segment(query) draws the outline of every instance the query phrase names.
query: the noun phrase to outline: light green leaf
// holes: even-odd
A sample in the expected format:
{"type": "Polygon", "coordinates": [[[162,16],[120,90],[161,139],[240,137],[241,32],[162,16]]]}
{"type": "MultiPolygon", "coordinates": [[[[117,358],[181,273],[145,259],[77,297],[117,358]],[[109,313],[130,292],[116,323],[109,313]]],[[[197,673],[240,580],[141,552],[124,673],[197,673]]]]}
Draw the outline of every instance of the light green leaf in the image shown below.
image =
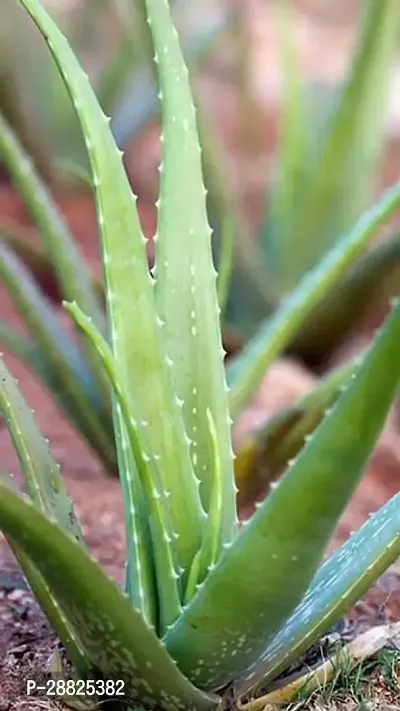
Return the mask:
{"type": "MultiPolygon", "coordinates": [[[[122,156],[116,148],[109,126],[86,76],[82,71],[64,36],[37,0],[20,0],[43,35],[55,60],[72,99],[84,133],[93,174],[106,285],[107,307],[111,346],[117,365],[122,386],[131,396],[137,422],[152,422],[148,432],[148,455],[160,457],[160,468],[165,478],[163,485],[171,494],[171,511],[179,565],[186,569],[198,548],[203,515],[197,484],[191,473],[190,453],[179,405],[175,398],[167,358],[162,345],[162,331],[154,306],[153,280],[149,274],[144,241],[138,218],[135,201],[122,162],[122,156]]],[[[114,408],[114,414],[120,470],[124,471],[129,465],[122,450],[125,442],[128,446],[122,413],[114,408]]]]}
{"type": "Polygon", "coordinates": [[[107,343],[76,304],[65,304],[66,309],[89,339],[101,359],[102,365],[110,381],[123,417],[128,439],[136,465],[135,469],[128,471],[122,482],[127,518],[128,544],[131,548],[127,566],[135,584],[131,589],[134,595],[133,601],[136,607],[141,607],[147,620],[153,621],[155,617],[154,605],[150,604],[154,597],[151,561],[148,554],[149,544],[146,527],[143,531],[143,520],[148,516],[151,530],[158,591],[160,626],[163,631],[174,621],[181,611],[177,581],[179,577],[174,559],[172,543],[173,538],[167,497],[163,496],[157,462],[143,454],[147,449],[146,430],[133,419],[133,409],[128,395],[123,391],[118,374],[115,361],[107,343]],[[142,499],[141,484],[146,495],[146,503],[143,503],[143,512],[138,504],[142,499]]]}
{"type": "Polygon", "coordinates": [[[7,368],[0,356],[0,411],[4,416],[16,451],[18,455],[29,495],[37,507],[45,514],[56,519],[60,526],[71,533],[82,544],[82,537],[81,530],[75,515],[73,505],[61,477],[60,468],[51,455],[46,441],[38,428],[32,413],[7,368]]]}
{"type": "Polygon", "coordinates": [[[221,469],[224,505],[219,547],[233,538],[236,528],[236,509],[227,392],[224,369],[215,271],[211,249],[211,232],[208,222],[200,150],[195,113],[187,71],[172,21],[168,4],[161,0],[148,0],[147,4],[150,26],[152,31],[162,99],[163,131],[163,146],[160,195],[158,213],[156,265],[154,271],[156,282],[156,303],[162,326],[163,339],[170,362],[175,391],[181,403],[186,432],[191,441],[191,454],[194,471],[201,484],[201,495],[204,508],[209,510],[214,466],[207,414],[209,410],[218,432],[218,451],[221,469]]]}
{"type": "MultiPolygon", "coordinates": [[[[127,98],[114,110],[111,124],[111,128],[117,144],[121,148],[125,148],[135,135],[144,129],[150,120],[156,118],[160,108],[160,104],[157,95],[157,89],[153,82],[150,72],[144,72],[134,78],[133,82],[126,88],[127,98]]],[[[229,26],[233,12],[233,8],[227,7],[216,13],[206,25],[199,30],[197,29],[184,43],[184,52],[187,62],[198,70],[207,57],[215,42],[229,26]]]]}
{"type": "Polygon", "coordinates": [[[105,452],[101,443],[88,432],[86,422],[82,415],[81,411],[60,381],[57,371],[53,371],[52,367],[43,351],[28,337],[0,321],[0,345],[30,367],[32,371],[48,390],[60,409],[78,431],[85,436],[88,442],[98,454],[109,471],[114,473],[116,466],[114,449],[105,452]]]}
{"type": "Polygon", "coordinates": [[[63,217],[44,183],[41,179],[28,155],[27,155],[5,120],[0,113],[0,157],[5,164],[15,185],[26,203],[32,217],[38,228],[53,269],[57,276],[61,291],[64,298],[76,301],[80,306],[94,321],[99,329],[104,333],[105,327],[104,317],[96,294],[93,289],[91,276],[63,217]]]}
{"type": "Polygon", "coordinates": [[[105,679],[124,680],[124,703],[160,705],[166,711],[182,711],[196,708],[196,711],[206,711],[216,706],[219,698],[200,692],[184,677],[152,630],[112,580],[76,541],[55,524],[47,519],[27,501],[10,490],[5,484],[0,484],[0,527],[10,540],[28,556],[52,591],[94,672],[100,671],[105,679]]]}
{"type": "Polygon", "coordinates": [[[233,359],[227,370],[228,384],[232,387],[231,398],[231,414],[235,419],[258,386],[267,368],[278,354],[283,350],[300,328],[302,324],[312,311],[338,282],[378,230],[400,204],[400,180],[384,193],[379,201],[360,218],[352,230],[323,258],[319,264],[304,277],[296,288],[281,304],[274,315],[260,326],[259,330],[239,355],[233,359]]]}
{"type": "Polygon", "coordinates": [[[349,73],[325,128],[324,135],[313,160],[309,160],[308,176],[302,174],[302,197],[299,209],[294,211],[291,238],[293,249],[285,252],[282,262],[282,276],[286,290],[294,287],[303,273],[314,265],[316,260],[358,217],[367,206],[370,198],[377,163],[381,154],[384,136],[390,73],[398,48],[398,39],[400,27],[400,7],[397,0],[369,0],[362,5],[361,28],[349,73]]]}
{"type": "Polygon", "coordinates": [[[271,494],[260,504],[258,510],[243,528],[238,538],[211,572],[189,606],[165,637],[166,646],[185,674],[201,688],[217,689],[235,679],[244,667],[254,663],[300,602],[312,580],[339,518],[356,487],[383,425],[400,380],[400,361],[398,357],[398,345],[400,341],[400,303],[399,301],[376,338],[357,374],[305,446],[271,494]]]}
{"type": "MultiPolygon", "coordinates": [[[[8,539],[7,541],[10,546],[17,561],[36,599],[55,632],[64,645],[70,660],[77,670],[83,673],[88,671],[86,660],[70,626],[64,616],[61,609],[48,586],[29,558],[18,545],[8,539]]],[[[12,477],[5,470],[0,470],[0,481],[13,491],[19,492],[12,477]]],[[[51,513],[51,507],[35,493],[33,501],[45,515],[51,513]]],[[[69,526],[64,529],[73,534],[77,526],[72,516],[69,526]]],[[[53,507],[56,514],[60,514],[60,506],[56,504],[53,507]]],[[[29,484],[31,480],[27,477],[28,489],[33,489],[29,484]]],[[[63,526],[63,516],[58,515],[63,526]]],[[[0,382],[2,382],[2,375],[0,375],[0,382]]]]}
{"type": "Polygon", "coordinates": [[[314,388],[287,407],[268,417],[245,439],[236,453],[235,464],[235,477],[238,488],[238,506],[254,502],[265,490],[267,484],[282,470],[289,460],[297,455],[304,443],[306,436],[312,433],[323,418],[327,408],[331,407],[340,395],[342,388],[356,368],[359,356],[332,370],[318,382],[314,388]]]}
{"type": "Polygon", "coordinates": [[[325,354],[332,353],[368,312],[385,305],[389,299],[399,293],[400,281],[400,235],[397,232],[383,241],[379,241],[363,254],[339,282],[324,298],[305,320],[300,330],[291,341],[291,349],[302,356],[312,355],[323,358],[325,354]]]}
{"type": "Polygon", "coordinates": [[[255,665],[247,670],[247,674],[238,685],[238,691],[242,694],[260,684],[264,685],[273,680],[304,652],[309,647],[328,631],[332,624],[348,611],[353,604],[364,595],[373,584],[400,555],[400,494],[397,494],[371,517],[361,528],[324,563],[313,580],[303,600],[255,665]]]}
{"type": "Polygon", "coordinates": [[[27,270],[12,251],[0,243],[0,281],[4,284],[32,337],[44,354],[63,389],[67,393],[68,399],[79,419],[83,423],[82,432],[108,462],[114,457],[114,440],[102,412],[102,402],[92,372],[75,344],[63,328],[46,297],[41,293],[27,270]]]}

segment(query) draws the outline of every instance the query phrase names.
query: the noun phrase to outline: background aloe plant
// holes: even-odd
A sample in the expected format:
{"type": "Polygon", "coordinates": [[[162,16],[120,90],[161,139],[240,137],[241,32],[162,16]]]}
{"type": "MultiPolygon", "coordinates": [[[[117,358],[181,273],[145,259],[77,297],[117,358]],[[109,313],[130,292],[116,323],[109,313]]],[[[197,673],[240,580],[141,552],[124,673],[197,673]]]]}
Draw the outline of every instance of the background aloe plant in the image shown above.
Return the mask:
{"type": "MultiPolygon", "coordinates": [[[[306,85],[298,70],[299,62],[293,37],[295,25],[291,2],[273,3],[278,29],[283,96],[279,119],[279,134],[274,173],[269,181],[264,216],[259,234],[251,239],[241,223],[236,232],[236,256],[225,316],[228,325],[233,326],[244,341],[252,336],[262,320],[272,314],[286,294],[290,293],[302,277],[355,221],[370,203],[385,142],[386,111],[390,78],[398,45],[400,22],[400,8],[396,0],[369,0],[360,6],[358,33],[348,72],[340,86],[330,87],[306,85]]],[[[324,356],[334,348],[371,303],[378,290],[388,295],[398,291],[399,241],[396,233],[387,245],[377,245],[368,256],[363,256],[342,279],[340,283],[307,318],[290,344],[290,350],[312,361],[324,356]]],[[[216,229],[224,218],[224,211],[234,211],[234,202],[227,196],[221,196],[221,185],[226,184],[226,179],[212,179],[216,169],[210,159],[207,163],[209,172],[211,212],[216,229]]]]}
{"type": "MultiPolygon", "coordinates": [[[[48,180],[75,184],[77,176],[85,176],[88,169],[87,157],[79,126],[63,83],[38,35],[14,0],[5,0],[4,21],[1,28],[0,73],[0,109],[23,145],[33,158],[41,176],[48,180]]],[[[73,48],[88,72],[103,110],[112,115],[112,129],[117,142],[124,146],[136,137],[158,110],[156,87],[151,70],[151,52],[140,3],[132,3],[127,0],[88,0],[71,8],[56,8],[56,17],[73,48]]],[[[198,68],[215,41],[229,26],[232,14],[229,10],[218,12],[203,12],[192,4],[175,0],[173,9],[181,31],[185,36],[185,53],[192,65],[198,68]]]]}
{"type": "Polygon", "coordinates": [[[87,551],[71,504],[45,442],[4,363],[0,365],[0,403],[23,469],[29,497],[17,493],[5,476],[0,484],[0,524],[46,614],[64,643],[78,676],[124,680],[125,702],[171,709],[216,709],[227,687],[233,685],[235,700],[242,698],[258,685],[270,681],[323,632],[400,555],[399,494],[381,509],[327,562],[319,566],[331,534],[362,473],[399,385],[400,303],[396,304],[367,353],[354,368],[342,393],[279,484],[240,531],[237,521],[229,415],[245,402],[265,363],[298,323],[298,311],[322,296],[380,223],[400,203],[400,185],[395,185],[296,291],[279,315],[228,374],[232,390],[227,389],[221,344],[220,319],[195,114],[187,73],[168,5],[164,0],[146,0],[146,11],[152,35],[163,112],[163,157],[158,217],[156,267],[150,275],[136,205],[108,121],[65,38],[37,0],[20,0],[47,42],[73,102],[84,133],[93,176],[106,287],[107,337],[77,300],[64,304],[85,338],[88,356],[96,360],[98,371],[111,385],[113,418],[127,534],[127,569],[124,593],[101,569],[87,551]]]}

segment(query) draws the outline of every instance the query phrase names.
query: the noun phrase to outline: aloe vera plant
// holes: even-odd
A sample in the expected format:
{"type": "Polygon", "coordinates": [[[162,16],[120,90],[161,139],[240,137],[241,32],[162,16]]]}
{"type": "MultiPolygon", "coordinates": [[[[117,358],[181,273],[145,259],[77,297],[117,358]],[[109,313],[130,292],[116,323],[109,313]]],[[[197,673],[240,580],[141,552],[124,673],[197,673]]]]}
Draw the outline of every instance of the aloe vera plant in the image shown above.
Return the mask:
{"type": "MultiPolygon", "coordinates": [[[[263,320],[274,312],[284,298],[354,222],[368,206],[384,145],[386,112],[390,75],[396,55],[400,22],[400,7],[396,0],[369,0],[361,6],[358,34],[348,72],[341,85],[333,88],[307,86],[297,70],[298,64],[292,33],[294,22],[289,1],[272,3],[277,14],[282,74],[283,100],[279,118],[279,136],[275,159],[275,169],[269,185],[265,203],[265,215],[258,235],[249,242],[247,234],[239,241],[226,314],[227,322],[244,341],[253,335],[263,320]]],[[[398,281],[392,286],[393,258],[398,264],[399,254],[397,234],[389,247],[377,245],[366,261],[361,258],[307,318],[290,344],[290,350],[311,360],[322,358],[334,348],[370,305],[377,290],[398,293],[398,281]],[[342,304],[352,304],[350,313],[342,304]],[[357,288],[352,285],[356,278],[357,288]]],[[[215,218],[216,228],[220,221],[217,207],[215,218]]]]}
{"type": "Polygon", "coordinates": [[[296,308],[317,299],[382,220],[400,203],[400,185],[396,185],[308,280],[272,328],[272,340],[261,335],[246,359],[230,376],[232,391],[227,388],[223,359],[215,268],[213,264],[195,115],[187,71],[166,0],[146,0],[145,6],[153,43],[163,114],[163,150],[155,268],[150,275],[135,202],[106,118],[67,41],[38,0],[19,0],[43,35],[69,91],[84,133],[93,175],[106,286],[107,336],[77,302],[64,303],[112,391],[113,423],[126,524],[127,564],[123,591],[101,569],[86,548],[79,525],[55,464],[28,408],[4,363],[0,359],[0,402],[25,478],[29,496],[20,495],[3,475],[0,485],[0,525],[41,605],[62,640],[79,678],[97,681],[98,702],[103,701],[101,680],[121,680],[122,703],[169,710],[217,708],[231,690],[236,704],[261,685],[269,682],[338,618],[400,554],[400,495],[395,496],[325,563],[320,563],[337,521],[358,482],[395,395],[399,380],[400,303],[396,302],[383,327],[346,382],[343,391],[272,494],[261,503],[253,517],[240,529],[237,518],[229,414],[247,395],[249,385],[258,379],[260,362],[267,359],[294,325],[296,308]]]}

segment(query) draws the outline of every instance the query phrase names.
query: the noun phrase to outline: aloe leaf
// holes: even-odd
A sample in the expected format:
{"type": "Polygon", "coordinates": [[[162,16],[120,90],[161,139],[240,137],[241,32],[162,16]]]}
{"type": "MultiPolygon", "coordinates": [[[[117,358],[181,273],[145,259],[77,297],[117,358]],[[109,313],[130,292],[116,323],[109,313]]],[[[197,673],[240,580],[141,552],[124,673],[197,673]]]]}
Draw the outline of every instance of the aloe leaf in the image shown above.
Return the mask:
{"type": "Polygon", "coordinates": [[[58,372],[53,370],[44,352],[29,338],[0,321],[0,345],[26,364],[47,389],[62,412],[76,429],[86,438],[88,442],[101,458],[109,471],[114,473],[116,464],[114,449],[106,452],[103,449],[103,445],[88,431],[86,422],[82,415],[81,411],[64,387],[58,376],[58,372]]]}
{"type": "Polygon", "coordinates": [[[388,300],[399,292],[400,276],[400,234],[396,234],[375,245],[363,255],[338,284],[336,288],[327,294],[302,325],[301,329],[292,340],[290,346],[291,350],[307,358],[319,359],[326,353],[331,353],[369,310],[386,304],[388,300]]]}
{"type": "Polygon", "coordinates": [[[317,256],[345,231],[365,208],[369,200],[375,168],[382,149],[385,125],[385,107],[387,103],[390,69],[397,51],[400,22],[400,9],[397,0],[368,0],[362,10],[365,14],[350,70],[336,107],[332,113],[325,132],[325,136],[316,154],[316,162],[312,161],[308,179],[303,176],[302,200],[299,210],[295,212],[292,239],[302,247],[285,253],[286,264],[291,259],[285,285],[288,289],[296,284],[299,276],[312,266],[317,256]]]}
{"type": "Polygon", "coordinates": [[[200,711],[206,711],[216,705],[218,698],[199,691],[184,677],[152,630],[116,585],[80,545],[57,525],[47,519],[26,500],[0,483],[0,527],[8,538],[28,556],[52,591],[94,672],[100,671],[105,679],[121,679],[124,683],[124,696],[122,700],[127,703],[159,705],[167,711],[173,711],[196,708],[200,711]]]}
{"type": "MultiPolygon", "coordinates": [[[[179,564],[183,569],[188,566],[198,548],[203,515],[197,483],[192,473],[189,447],[184,429],[179,405],[175,398],[167,359],[162,344],[162,331],[154,306],[153,280],[149,274],[144,240],[137,215],[136,203],[123,167],[121,154],[116,148],[109,126],[109,120],[105,117],[89,84],[65,38],[37,0],[20,0],[43,35],[55,60],[72,99],[84,133],[92,169],[95,189],[106,287],[108,319],[112,349],[117,365],[123,389],[131,394],[136,420],[153,423],[148,432],[149,451],[145,454],[160,456],[160,469],[165,477],[163,485],[171,494],[171,513],[174,531],[178,536],[176,543],[179,564]]],[[[119,442],[127,441],[122,412],[114,410],[115,426],[119,442]]],[[[118,444],[118,453],[123,466],[123,455],[118,444]]]]}
{"type": "Polygon", "coordinates": [[[80,421],[84,423],[83,433],[88,437],[90,442],[96,442],[96,447],[107,462],[114,454],[114,442],[107,422],[103,422],[102,411],[102,401],[91,371],[74,343],[64,330],[44,295],[40,293],[29,273],[15,255],[4,245],[0,245],[0,279],[11,296],[29,331],[42,351],[63,388],[68,394],[69,401],[74,403],[75,411],[79,411],[80,421]]]}
{"type": "MultiPolygon", "coordinates": [[[[63,642],[71,661],[77,670],[84,673],[88,670],[85,658],[69,625],[49,588],[29,558],[17,545],[8,540],[10,547],[24,574],[35,597],[56,634],[63,642]]],[[[32,482],[30,473],[25,477],[32,500],[44,514],[51,515],[54,510],[60,524],[78,540],[81,540],[79,528],[73,513],[67,494],[57,492],[56,496],[63,499],[62,506],[57,502],[49,502],[45,499],[54,494],[52,487],[52,473],[50,472],[49,481],[40,475],[36,485],[32,482]],[[64,520],[64,508],[70,509],[71,517],[69,521],[64,520]]],[[[18,406],[21,396],[13,384],[0,358],[0,384],[11,383],[12,389],[16,391],[16,399],[12,394],[13,403],[7,408],[18,418],[18,406]]],[[[6,484],[13,492],[18,490],[13,479],[5,470],[0,470],[0,482],[6,484]]],[[[15,443],[19,435],[15,423],[11,422],[9,427],[15,443]]],[[[41,450],[47,446],[41,435],[38,433],[40,441],[36,443],[41,450]]],[[[18,444],[18,451],[25,449],[25,445],[22,434],[18,444]]],[[[20,402],[22,410],[27,410],[30,420],[34,420],[25,403],[20,402]]],[[[0,390],[0,411],[2,408],[3,394],[0,390]]],[[[20,461],[23,467],[26,457],[20,461]]],[[[57,481],[56,486],[61,482],[57,481]]],[[[39,455],[39,465],[41,459],[39,455]]]]}
{"type": "Polygon", "coordinates": [[[204,507],[208,511],[212,487],[213,452],[210,446],[208,409],[218,432],[218,452],[223,478],[222,482],[224,503],[220,540],[220,545],[232,539],[236,525],[236,511],[227,392],[224,369],[215,271],[211,248],[211,232],[208,222],[200,152],[195,113],[187,71],[167,4],[159,0],[149,0],[147,4],[149,21],[152,31],[162,99],[163,129],[163,146],[160,193],[158,212],[156,265],[154,269],[156,306],[163,324],[162,330],[166,351],[171,362],[171,371],[177,396],[181,402],[186,431],[191,441],[191,453],[194,471],[202,485],[200,490],[204,507]],[[179,165],[179,180],[175,177],[179,165]]]}
{"type": "Polygon", "coordinates": [[[264,685],[273,680],[304,652],[310,646],[328,631],[332,624],[342,616],[357,600],[361,598],[374,583],[400,555],[400,494],[397,494],[371,517],[364,525],[321,566],[302,601],[255,665],[249,669],[238,685],[238,692],[242,694],[262,683],[264,685]]]}
{"type": "MultiPolygon", "coordinates": [[[[162,631],[174,621],[181,611],[177,581],[179,577],[174,559],[171,543],[173,539],[169,514],[168,498],[163,496],[157,462],[143,454],[147,450],[146,429],[133,419],[133,408],[122,388],[113,356],[107,343],[93,325],[76,304],[65,304],[66,309],[89,339],[99,355],[104,369],[110,381],[123,417],[128,439],[132,450],[137,470],[128,471],[123,486],[125,497],[125,509],[128,517],[127,521],[128,539],[133,541],[134,548],[127,564],[136,583],[134,589],[140,600],[155,597],[152,588],[152,570],[146,555],[146,536],[142,530],[141,512],[136,503],[141,495],[138,474],[147,498],[147,509],[152,511],[150,523],[153,542],[154,560],[158,585],[158,592],[160,623],[162,631]]],[[[146,613],[148,619],[153,619],[154,614],[146,613]]]]}
{"type": "Polygon", "coordinates": [[[207,519],[205,523],[202,543],[201,547],[196,555],[192,564],[185,592],[185,603],[187,604],[196,592],[198,586],[204,579],[208,572],[210,566],[216,565],[219,555],[220,526],[223,520],[222,513],[223,508],[222,489],[221,483],[222,475],[219,457],[217,432],[210,411],[207,409],[207,416],[209,424],[209,433],[213,456],[214,471],[213,474],[213,487],[211,491],[210,502],[210,506],[207,519]]]}
{"type": "Polygon", "coordinates": [[[254,430],[244,441],[237,452],[235,462],[235,477],[238,488],[238,506],[255,501],[264,490],[267,483],[277,475],[290,460],[298,454],[307,436],[312,433],[323,418],[326,409],[332,406],[339,396],[342,388],[356,368],[356,364],[360,356],[333,370],[318,382],[316,387],[287,407],[269,417],[254,430]]]}
{"type": "Polygon", "coordinates": [[[33,502],[47,515],[56,519],[58,523],[73,535],[82,544],[82,534],[74,512],[73,504],[62,481],[59,465],[55,462],[50,453],[46,441],[38,429],[32,413],[7,368],[0,356],[0,411],[4,415],[14,446],[19,458],[29,494],[33,502]]]}
{"type": "MultiPolygon", "coordinates": [[[[127,87],[126,93],[128,98],[116,108],[111,123],[111,128],[117,144],[121,148],[125,148],[128,142],[144,128],[149,121],[157,116],[160,106],[155,85],[152,86],[146,71],[143,76],[137,77],[131,86],[127,87]]],[[[202,61],[206,58],[216,39],[222,35],[229,25],[233,10],[228,8],[215,15],[205,27],[198,31],[183,44],[186,61],[198,69],[202,61]]]]}
{"type": "Polygon", "coordinates": [[[206,580],[188,607],[164,638],[170,652],[183,672],[201,688],[206,684],[208,689],[217,689],[233,680],[245,666],[255,663],[259,655],[298,605],[311,582],[336,525],[358,482],[383,425],[400,380],[400,362],[398,356],[398,345],[400,337],[400,301],[396,306],[374,341],[356,375],[351,378],[348,387],[307,442],[296,461],[290,463],[286,473],[274,490],[263,502],[206,580]],[[366,401],[369,406],[367,415],[365,408],[366,401]],[[236,592],[232,597],[233,582],[236,592]]]}
{"type": "Polygon", "coordinates": [[[7,539],[17,561],[23,572],[35,598],[38,602],[43,612],[55,633],[62,642],[70,660],[78,672],[82,675],[89,673],[89,668],[84,654],[76,638],[72,627],[68,622],[61,609],[48,586],[29,558],[18,545],[7,539]]]}
{"type": "Polygon", "coordinates": [[[293,292],[283,301],[275,314],[261,325],[259,330],[239,355],[233,359],[227,369],[228,383],[231,387],[231,415],[235,418],[247,402],[261,381],[265,371],[279,352],[283,350],[299,330],[310,313],[335,286],[377,231],[400,204],[400,182],[384,192],[380,200],[360,218],[352,230],[331,249],[314,269],[307,274],[293,292]]]}
{"type": "Polygon", "coordinates": [[[95,293],[93,289],[91,276],[63,218],[46,187],[37,173],[32,163],[5,120],[0,113],[0,157],[5,163],[13,180],[24,200],[39,230],[53,269],[57,276],[64,298],[76,301],[85,312],[92,317],[98,328],[104,332],[105,324],[103,315],[95,293]]]}

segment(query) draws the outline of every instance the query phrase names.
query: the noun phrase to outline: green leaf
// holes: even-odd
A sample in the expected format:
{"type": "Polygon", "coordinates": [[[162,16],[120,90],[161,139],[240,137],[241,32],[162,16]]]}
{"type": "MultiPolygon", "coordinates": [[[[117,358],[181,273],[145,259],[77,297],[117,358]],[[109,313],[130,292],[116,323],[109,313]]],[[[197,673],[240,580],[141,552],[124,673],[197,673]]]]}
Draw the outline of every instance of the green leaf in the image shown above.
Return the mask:
{"type": "Polygon", "coordinates": [[[32,413],[7,368],[0,356],[0,411],[4,415],[14,446],[19,458],[24,477],[30,497],[37,507],[45,514],[56,519],[60,526],[71,533],[82,544],[82,537],[81,530],[75,515],[73,505],[62,480],[59,466],[52,457],[49,451],[48,445],[37,426],[32,413]]]}
{"type": "Polygon", "coordinates": [[[291,341],[291,349],[304,357],[323,358],[326,353],[331,353],[342,343],[344,339],[370,310],[386,306],[387,300],[399,293],[400,277],[400,235],[396,233],[382,241],[375,244],[357,261],[334,288],[323,299],[304,322],[300,330],[291,341]]]}
{"type": "Polygon", "coordinates": [[[265,490],[266,484],[282,470],[289,460],[297,455],[303,445],[306,436],[312,433],[323,418],[327,408],[331,407],[340,395],[340,391],[356,368],[359,356],[333,370],[320,380],[312,390],[298,399],[292,404],[269,417],[256,428],[244,441],[237,452],[235,462],[235,477],[238,488],[238,507],[254,502],[265,490]]]}
{"type": "MultiPolygon", "coordinates": [[[[157,87],[151,82],[152,78],[150,73],[144,71],[143,75],[137,76],[126,90],[127,98],[114,110],[111,125],[112,132],[119,147],[124,149],[136,134],[145,128],[146,124],[152,119],[156,118],[160,108],[160,104],[157,95],[157,87]]],[[[184,54],[189,64],[198,70],[207,57],[215,42],[229,26],[234,9],[228,7],[217,13],[212,18],[205,26],[198,30],[184,42],[184,54]]]]}
{"type": "Polygon", "coordinates": [[[73,403],[74,411],[78,413],[79,421],[83,423],[83,433],[96,448],[108,463],[113,456],[114,450],[113,438],[102,412],[102,400],[92,373],[83,357],[60,323],[47,299],[39,290],[27,270],[14,254],[4,245],[0,245],[0,281],[4,284],[30,333],[44,354],[54,373],[68,396],[69,402],[73,403]]]}
{"type": "Polygon", "coordinates": [[[238,683],[238,692],[242,695],[260,684],[264,685],[271,681],[287,668],[309,647],[328,631],[332,624],[348,611],[353,604],[364,595],[373,584],[400,555],[400,494],[397,494],[371,517],[362,527],[323,564],[315,577],[302,601],[255,665],[247,670],[247,675],[238,683]]]}
{"type": "MultiPolygon", "coordinates": [[[[153,280],[149,274],[144,241],[138,218],[135,200],[122,164],[122,156],[116,148],[109,126],[88,81],[65,38],[37,0],[20,0],[43,35],[60,71],[72,99],[83,130],[91,164],[96,197],[106,289],[108,319],[111,346],[117,365],[122,387],[130,394],[135,411],[135,421],[152,422],[148,432],[148,456],[160,457],[160,468],[165,478],[165,489],[171,492],[171,512],[179,565],[184,569],[188,566],[199,546],[203,513],[196,481],[192,473],[189,447],[184,429],[179,405],[175,398],[167,359],[162,342],[162,330],[154,306],[153,280]]],[[[114,407],[114,415],[118,454],[121,471],[129,465],[122,450],[125,442],[128,446],[122,413],[114,407]]]]}
{"type": "Polygon", "coordinates": [[[223,475],[222,481],[224,505],[219,547],[233,538],[236,530],[236,509],[228,402],[225,378],[215,271],[211,248],[211,231],[208,224],[201,158],[195,113],[187,71],[182,55],[177,34],[173,25],[168,4],[161,0],[147,0],[149,22],[152,32],[162,100],[163,128],[161,182],[158,210],[156,265],[154,271],[156,282],[156,303],[161,320],[163,339],[170,362],[175,391],[182,406],[182,414],[187,434],[191,441],[191,454],[194,471],[201,484],[200,491],[205,511],[211,506],[212,476],[214,466],[207,414],[208,409],[218,432],[218,454],[223,475]]]}
{"type": "Polygon", "coordinates": [[[43,351],[29,338],[0,321],[0,343],[3,347],[30,367],[34,374],[45,386],[60,409],[78,431],[85,436],[88,442],[99,455],[109,472],[114,472],[116,466],[114,449],[105,452],[101,443],[88,432],[86,422],[82,415],[81,411],[61,382],[57,371],[53,371],[52,367],[43,351]]]}
{"type": "MultiPolygon", "coordinates": [[[[61,609],[48,586],[29,558],[18,545],[8,540],[10,547],[28,582],[31,589],[43,612],[57,635],[64,645],[70,660],[77,670],[85,674],[89,669],[83,653],[61,609]]],[[[28,490],[33,490],[34,495],[32,499],[44,514],[51,514],[52,508],[63,526],[63,517],[60,513],[60,506],[57,502],[49,505],[38,496],[28,476],[26,480],[28,484],[28,490]]],[[[13,478],[6,472],[0,469],[0,482],[5,484],[13,491],[18,491],[13,478]]],[[[72,534],[78,529],[72,513],[71,519],[64,528],[72,534]]],[[[38,488],[51,489],[46,483],[38,482],[38,488]]],[[[15,411],[18,416],[18,401],[14,402],[15,411]]],[[[69,502],[64,498],[64,507],[69,506],[69,502]]],[[[11,433],[15,432],[15,427],[10,427],[11,433]]],[[[22,442],[20,442],[17,451],[21,449],[22,442]]],[[[0,374],[0,383],[4,377],[0,374]]],[[[79,539],[79,531],[75,538],[79,539]]],[[[22,397],[18,394],[17,401],[22,397]]],[[[43,441],[38,445],[43,447],[43,441]]]]}
{"type": "Polygon", "coordinates": [[[384,193],[379,201],[360,218],[352,230],[323,258],[319,264],[304,277],[294,291],[286,298],[273,316],[262,324],[259,330],[239,355],[233,359],[227,370],[228,384],[232,387],[231,398],[231,416],[236,418],[258,386],[266,370],[278,353],[282,351],[291,340],[314,309],[338,282],[376,232],[400,204],[400,180],[384,193]]]}
{"type": "Polygon", "coordinates": [[[369,201],[377,164],[381,154],[385,132],[385,123],[390,73],[397,52],[400,23],[400,8],[397,0],[367,0],[362,9],[364,17],[350,69],[336,106],[330,117],[314,160],[309,161],[310,167],[307,176],[302,175],[302,198],[298,210],[295,205],[291,238],[292,245],[302,245],[299,249],[286,250],[283,256],[282,269],[283,289],[287,290],[293,288],[302,274],[312,266],[320,255],[353,223],[366,207],[369,201]]]}
{"type": "Polygon", "coordinates": [[[208,573],[209,567],[215,565],[219,557],[220,530],[223,519],[222,513],[223,509],[222,488],[221,484],[222,476],[218,447],[218,438],[216,429],[210,411],[207,409],[207,415],[209,427],[209,433],[210,441],[213,453],[213,462],[214,466],[213,477],[213,487],[211,491],[210,502],[210,507],[206,521],[204,523],[204,528],[202,544],[192,564],[185,592],[185,603],[187,604],[196,592],[198,586],[204,579],[208,573]]]}
{"type": "Polygon", "coordinates": [[[60,288],[64,298],[76,301],[85,312],[92,317],[99,329],[104,333],[105,327],[104,317],[96,295],[93,289],[91,276],[71,234],[58,208],[38,174],[32,162],[15,136],[5,120],[0,113],[0,157],[5,164],[15,185],[23,198],[35,223],[40,231],[43,242],[53,269],[57,275],[60,288]]]}
{"type": "Polygon", "coordinates": [[[173,538],[167,498],[160,495],[161,487],[160,477],[156,460],[148,458],[143,454],[147,448],[145,428],[141,427],[133,418],[133,408],[129,398],[122,388],[113,356],[107,343],[76,304],[65,304],[66,309],[89,339],[101,359],[102,365],[109,379],[123,417],[129,442],[137,468],[126,473],[127,477],[120,477],[125,500],[124,507],[127,517],[128,545],[131,549],[128,561],[128,569],[135,583],[131,589],[135,596],[133,600],[134,605],[142,608],[146,619],[153,621],[155,616],[154,605],[150,605],[154,597],[152,568],[148,553],[147,526],[143,531],[143,522],[147,513],[150,524],[158,589],[160,628],[164,631],[176,618],[181,613],[181,608],[177,583],[179,576],[174,558],[172,544],[173,538]],[[146,503],[141,510],[138,504],[142,499],[141,486],[138,479],[138,474],[146,496],[146,503]]]}
{"type": "Polygon", "coordinates": [[[400,378],[400,361],[398,357],[398,346],[400,338],[400,301],[376,338],[357,374],[322,423],[308,440],[297,460],[290,464],[286,473],[274,490],[259,506],[257,511],[243,528],[238,538],[211,572],[193,600],[165,637],[167,647],[183,672],[201,688],[217,689],[233,680],[245,666],[252,664],[300,602],[315,574],[321,558],[342,513],[359,481],[396,393],[400,378]]]}
{"type": "Polygon", "coordinates": [[[10,490],[0,483],[0,528],[30,559],[51,589],[94,671],[100,671],[105,679],[124,680],[124,703],[159,705],[167,711],[183,711],[195,708],[199,711],[207,711],[217,704],[219,698],[200,692],[184,677],[152,630],[112,580],[76,541],[55,524],[48,520],[27,501],[10,490]]]}

